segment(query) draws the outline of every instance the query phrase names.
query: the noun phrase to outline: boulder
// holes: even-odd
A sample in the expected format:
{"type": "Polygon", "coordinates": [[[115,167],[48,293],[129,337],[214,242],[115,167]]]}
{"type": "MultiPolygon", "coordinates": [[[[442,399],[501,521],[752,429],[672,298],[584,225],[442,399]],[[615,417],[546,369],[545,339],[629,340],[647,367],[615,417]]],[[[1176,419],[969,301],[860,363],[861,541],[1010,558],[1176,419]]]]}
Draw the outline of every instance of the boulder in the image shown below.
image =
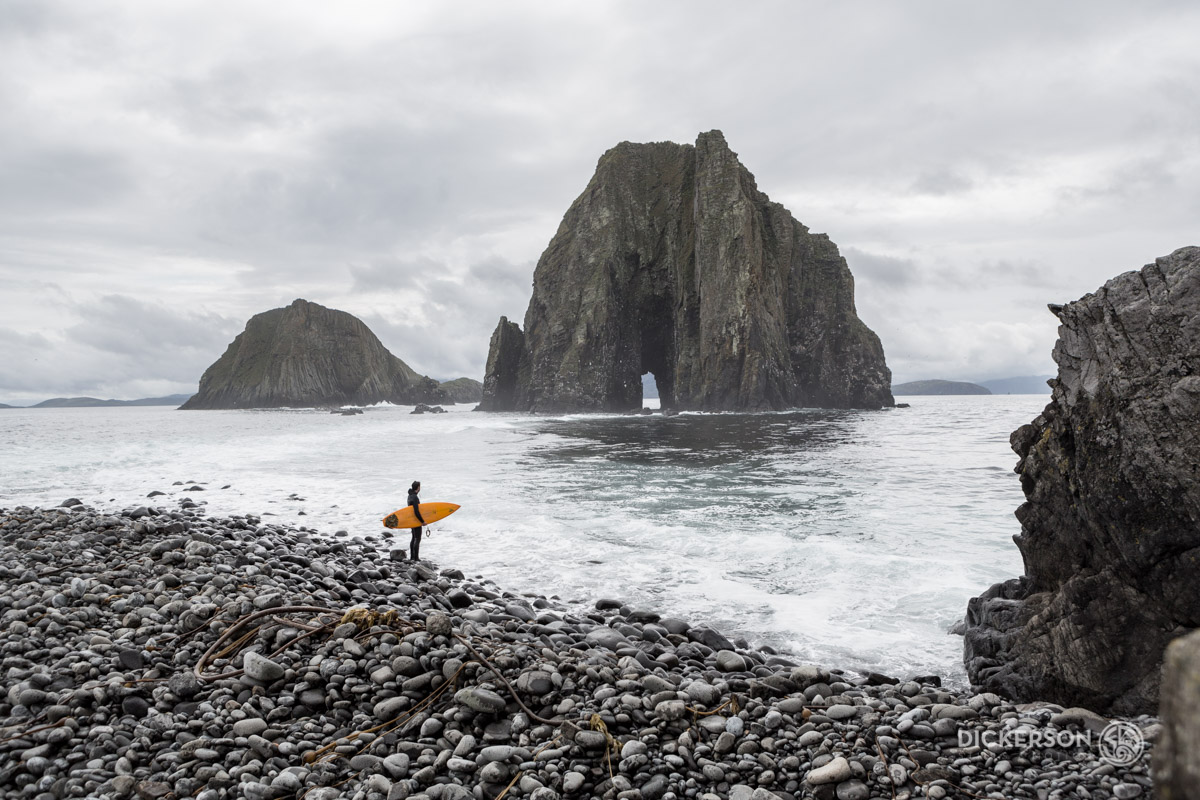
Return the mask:
{"type": "Polygon", "coordinates": [[[824,234],[814,234],[761,192],[719,130],[701,134],[694,145],[621,143],[602,156],[591,181],[569,210],[536,267],[524,329],[502,317],[490,341],[481,411],[635,411],[642,408],[642,374],[653,373],[663,409],[764,410],[798,407],[876,408],[893,405],[890,376],[878,337],[856,316],[852,275],[835,245],[824,234]]]}
{"type": "Polygon", "coordinates": [[[1021,701],[1046,700],[1117,716],[1156,712],[1163,653],[1168,642],[1200,625],[1200,373],[1200,247],[1186,247],[1108,282],[1101,289],[1065,306],[1050,306],[1061,322],[1054,357],[1059,366],[1049,405],[1033,422],[1018,429],[1011,438],[1026,502],[1015,511],[1022,529],[1015,539],[1024,559],[1026,575],[995,585],[969,603],[965,634],[965,663],[973,686],[1021,701]]]}
{"type": "Polygon", "coordinates": [[[410,414],[423,414],[428,413],[437,414],[446,413],[444,409],[440,406],[432,406],[422,403],[418,403],[410,414]]]}
{"type": "Polygon", "coordinates": [[[284,667],[270,659],[255,652],[251,651],[245,654],[243,661],[243,668],[246,676],[262,682],[269,683],[279,679],[286,673],[284,667]]]}

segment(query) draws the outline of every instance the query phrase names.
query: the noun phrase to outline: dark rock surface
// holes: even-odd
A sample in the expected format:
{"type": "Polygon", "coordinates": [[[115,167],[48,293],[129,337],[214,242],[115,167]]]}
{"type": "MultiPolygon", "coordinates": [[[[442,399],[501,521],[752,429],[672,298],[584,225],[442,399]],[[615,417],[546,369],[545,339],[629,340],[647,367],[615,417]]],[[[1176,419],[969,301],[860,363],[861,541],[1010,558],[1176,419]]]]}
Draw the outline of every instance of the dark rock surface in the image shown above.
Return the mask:
{"type": "Polygon", "coordinates": [[[503,317],[493,336],[484,383],[482,411],[623,411],[641,408],[643,373],[654,374],[663,408],[711,410],[763,410],[802,406],[875,408],[892,405],[889,373],[879,339],[855,314],[853,277],[836,247],[824,234],[814,234],[761,192],[718,130],[699,135],[695,145],[622,143],[603,155],[588,186],[573,204],[538,263],[524,331],[503,317]]]}
{"type": "Polygon", "coordinates": [[[1021,700],[1044,699],[1116,713],[1152,712],[1157,706],[1163,650],[1171,640],[1200,625],[1200,258],[1200,248],[1189,247],[1112,280],[1095,293],[1062,307],[1050,307],[1062,322],[1054,355],[1059,368],[1050,403],[1038,418],[1011,436],[1026,501],[1016,512],[1023,530],[1015,538],[1024,558],[1026,577],[998,584],[970,602],[965,640],[965,664],[974,685],[1021,700]]]}
{"type": "Polygon", "coordinates": [[[1154,778],[1157,797],[1161,800],[1200,800],[1200,633],[1192,633],[1173,642],[1166,651],[1161,700],[1163,733],[1154,751],[1154,778]]]}
{"type": "Polygon", "coordinates": [[[410,414],[426,414],[424,413],[439,414],[446,413],[444,408],[440,406],[431,406],[424,404],[417,404],[410,414]]]}
{"type": "Polygon", "coordinates": [[[289,306],[254,315],[221,357],[201,377],[198,393],[182,405],[180,409],[202,409],[308,407],[372,404],[385,401],[400,404],[444,402],[448,399],[435,380],[420,375],[389,352],[363,322],[347,313],[298,299],[289,306]]]}

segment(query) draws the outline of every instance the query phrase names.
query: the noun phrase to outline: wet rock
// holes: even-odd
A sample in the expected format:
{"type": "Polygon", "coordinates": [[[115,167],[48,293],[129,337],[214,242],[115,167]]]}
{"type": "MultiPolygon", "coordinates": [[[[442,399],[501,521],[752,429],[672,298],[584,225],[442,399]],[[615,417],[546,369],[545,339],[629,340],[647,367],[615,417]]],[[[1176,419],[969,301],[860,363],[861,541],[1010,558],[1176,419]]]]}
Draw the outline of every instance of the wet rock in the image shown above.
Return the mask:
{"type": "Polygon", "coordinates": [[[692,641],[698,642],[714,650],[721,651],[734,651],[735,645],[719,632],[711,628],[701,626],[690,628],[687,633],[688,638],[692,641]]]}
{"type": "Polygon", "coordinates": [[[716,655],[716,663],[718,668],[725,672],[739,672],[746,670],[746,663],[744,658],[737,653],[730,650],[721,650],[716,655]]]}
{"type": "Polygon", "coordinates": [[[614,651],[628,644],[628,639],[623,635],[614,629],[601,626],[590,631],[585,637],[588,642],[594,645],[614,651]]]}

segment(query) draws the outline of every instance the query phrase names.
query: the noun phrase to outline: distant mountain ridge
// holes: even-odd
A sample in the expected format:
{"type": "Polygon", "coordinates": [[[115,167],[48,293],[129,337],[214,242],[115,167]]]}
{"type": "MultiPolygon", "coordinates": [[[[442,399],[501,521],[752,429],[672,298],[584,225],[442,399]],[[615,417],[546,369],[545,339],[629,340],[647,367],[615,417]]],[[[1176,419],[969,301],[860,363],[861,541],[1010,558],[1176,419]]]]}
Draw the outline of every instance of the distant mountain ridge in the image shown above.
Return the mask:
{"type": "Polygon", "coordinates": [[[177,394],[167,396],[129,400],[117,400],[111,399],[103,400],[91,397],[52,398],[31,406],[33,408],[106,407],[117,406],[177,406],[187,401],[193,395],[189,394],[177,394]]]}
{"type": "Polygon", "coordinates": [[[898,396],[921,395],[989,395],[993,393],[984,386],[975,383],[935,379],[914,381],[892,385],[892,394],[898,396]]]}
{"type": "Polygon", "coordinates": [[[64,408],[97,407],[148,406],[178,406],[190,398],[191,394],[177,394],[166,396],[128,400],[100,399],[86,396],[82,397],[61,397],[51,398],[30,406],[16,406],[0,403],[0,409],[25,408],[64,408]]]}

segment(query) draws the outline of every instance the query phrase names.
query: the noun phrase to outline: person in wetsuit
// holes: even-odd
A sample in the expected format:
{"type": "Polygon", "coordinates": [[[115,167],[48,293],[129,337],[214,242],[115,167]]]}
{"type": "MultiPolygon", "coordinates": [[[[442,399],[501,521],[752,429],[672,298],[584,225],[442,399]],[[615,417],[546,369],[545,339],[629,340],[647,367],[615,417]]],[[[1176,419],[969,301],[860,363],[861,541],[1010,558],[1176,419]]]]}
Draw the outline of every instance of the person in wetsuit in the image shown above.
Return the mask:
{"type": "MultiPolygon", "coordinates": [[[[414,481],[409,489],[407,504],[412,507],[417,518],[423,525],[424,521],[419,508],[420,501],[418,496],[421,486],[420,481],[414,481]]],[[[419,550],[422,534],[422,527],[418,526],[410,529],[411,533],[410,547],[409,554],[412,561],[419,561],[419,550]]]]}

